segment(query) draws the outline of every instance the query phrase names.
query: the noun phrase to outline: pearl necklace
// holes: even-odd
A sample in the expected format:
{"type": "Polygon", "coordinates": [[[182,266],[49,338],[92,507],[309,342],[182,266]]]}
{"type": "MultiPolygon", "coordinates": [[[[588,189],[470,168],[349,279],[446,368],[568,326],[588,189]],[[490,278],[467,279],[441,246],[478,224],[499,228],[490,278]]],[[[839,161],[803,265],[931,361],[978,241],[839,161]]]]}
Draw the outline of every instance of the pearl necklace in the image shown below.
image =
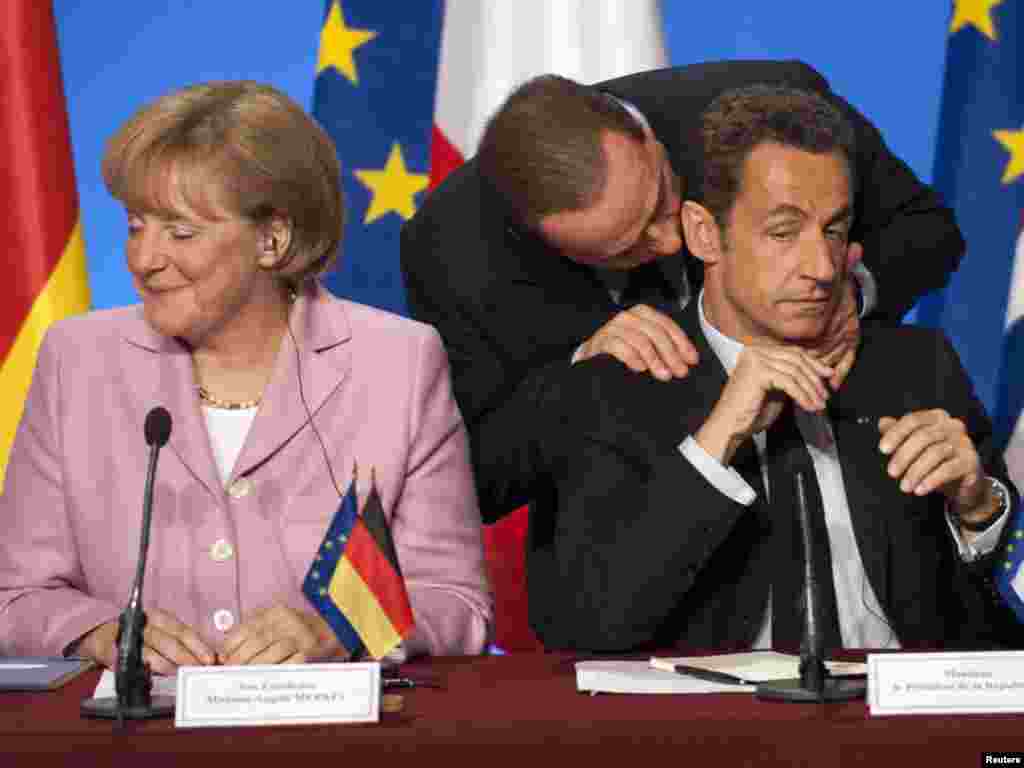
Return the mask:
{"type": "Polygon", "coordinates": [[[262,397],[258,397],[254,399],[245,401],[233,401],[223,400],[212,395],[206,388],[201,385],[197,385],[197,389],[200,400],[214,408],[230,410],[240,410],[258,407],[262,401],[262,397]]]}

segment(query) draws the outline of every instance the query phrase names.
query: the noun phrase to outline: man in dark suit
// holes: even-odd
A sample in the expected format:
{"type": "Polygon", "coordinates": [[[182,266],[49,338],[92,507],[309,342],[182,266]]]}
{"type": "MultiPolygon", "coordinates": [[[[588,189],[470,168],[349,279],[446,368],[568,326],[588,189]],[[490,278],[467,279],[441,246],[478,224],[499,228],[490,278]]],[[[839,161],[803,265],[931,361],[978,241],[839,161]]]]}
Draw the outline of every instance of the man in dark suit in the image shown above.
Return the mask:
{"type": "MultiPolygon", "coordinates": [[[[848,115],[858,136],[855,164],[858,205],[850,236],[865,247],[863,281],[859,283],[866,319],[894,325],[923,293],[943,285],[962,257],[963,243],[951,212],[887,149],[877,130],[831,91],[819,73],[798,62],[733,61],[646,72],[588,87],[553,78],[533,80],[513,95],[488,126],[477,157],[452,174],[428,199],[402,230],[401,261],[410,308],[414,316],[439,328],[449,353],[456,396],[469,429],[482,512],[487,520],[495,519],[533,497],[533,477],[513,475],[509,465],[530,437],[544,432],[537,420],[536,397],[550,375],[578,360],[607,351],[637,370],[650,369],[658,377],[681,376],[698,360],[692,346],[647,290],[633,291],[633,284],[662,282],[654,291],[674,307],[688,299],[684,264],[694,264],[683,247],[678,215],[681,201],[698,193],[702,178],[697,117],[718,93],[753,82],[785,83],[821,92],[848,115]],[[617,189],[626,203],[615,231],[558,227],[557,215],[591,210],[617,189]],[[605,141],[615,141],[636,157],[631,167],[640,178],[624,180],[607,172],[605,141]]],[[[840,375],[852,361],[851,329],[855,337],[857,321],[853,294],[826,347],[838,351],[840,375]]]]}
{"type": "Polygon", "coordinates": [[[614,652],[676,643],[689,648],[797,647],[801,623],[798,604],[803,554],[795,519],[794,472],[802,474],[812,526],[817,528],[824,622],[831,647],[987,647],[1009,640],[1013,619],[995,595],[989,574],[1003,548],[1008,510],[1018,497],[992,439],[991,425],[948,341],[938,332],[919,328],[865,327],[852,369],[836,394],[827,383],[836,371],[814,354],[840,308],[851,269],[849,239],[854,215],[853,132],[837,110],[818,95],[793,89],[756,85],[722,94],[702,117],[704,165],[701,197],[684,203],[682,218],[688,249],[703,263],[704,283],[698,298],[674,316],[700,353],[701,362],[687,377],[666,382],[630,370],[608,356],[596,357],[551,377],[537,401],[550,426],[519,457],[519,469],[538,478],[528,563],[531,626],[548,647],[614,652]]]}

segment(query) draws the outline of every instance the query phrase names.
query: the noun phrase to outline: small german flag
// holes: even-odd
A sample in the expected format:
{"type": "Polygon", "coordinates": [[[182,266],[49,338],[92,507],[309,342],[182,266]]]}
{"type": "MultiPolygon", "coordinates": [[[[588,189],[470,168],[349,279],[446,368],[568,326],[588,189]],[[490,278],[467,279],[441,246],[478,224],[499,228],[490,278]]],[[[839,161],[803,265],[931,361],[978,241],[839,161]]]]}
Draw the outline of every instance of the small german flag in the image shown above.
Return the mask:
{"type": "Polygon", "coordinates": [[[354,479],[341,502],[303,583],[303,592],[332,628],[341,643],[357,658],[364,647],[373,658],[381,659],[407,638],[415,626],[406,587],[399,567],[397,554],[374,480],[361,516],[358,512],[354,479]]]}

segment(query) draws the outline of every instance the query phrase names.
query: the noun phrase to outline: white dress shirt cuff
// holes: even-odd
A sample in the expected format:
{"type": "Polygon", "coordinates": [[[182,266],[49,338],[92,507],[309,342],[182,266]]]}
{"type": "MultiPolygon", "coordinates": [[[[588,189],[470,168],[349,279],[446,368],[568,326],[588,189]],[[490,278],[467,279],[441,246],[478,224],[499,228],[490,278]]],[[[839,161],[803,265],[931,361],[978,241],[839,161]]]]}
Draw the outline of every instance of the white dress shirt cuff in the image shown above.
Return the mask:
{"type": "MultiPolygon", "coordinates": [[[[955,518],[947,512],[946,519],[952,536],[957,545],[959,554],[962,560],[966,562],[971,562],[991,552],[997,545],[1004,527],[1009,517],[1008,509],[1003,511],[997,520],[986,530],[972,536],[970,542],[961,532],[955,518]]],[[[1007,491],[1003,488],[1007,498],[1011,498],[1007,491]]]]}
{"type": "Polygon", "coordinates": [[[876,280],[870,271],[861,260],[856,263],[851,270],[860,288],[862,301],[860,316],[862,319],[866,316],[874,309],[877,304],[878,289],[876,280]]]}
{"type": "Polygon", "coordinates": [[[679,447],[681,453],[716,489],[733,500],[745,506],[751,505],[756,498],[756,492],[735,469],[723,465],[716,459],[708,454],[693,437],[689,435],[679,447]]]}

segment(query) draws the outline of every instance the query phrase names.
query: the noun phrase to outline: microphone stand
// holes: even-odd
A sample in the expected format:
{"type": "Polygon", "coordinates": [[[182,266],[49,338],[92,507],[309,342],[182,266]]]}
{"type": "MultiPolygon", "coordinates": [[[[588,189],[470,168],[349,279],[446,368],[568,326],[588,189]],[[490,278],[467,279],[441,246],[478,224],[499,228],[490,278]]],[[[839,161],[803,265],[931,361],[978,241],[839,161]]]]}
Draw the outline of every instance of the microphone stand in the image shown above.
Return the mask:
{"type": "MultiPolygon", "coordinates": [[[[116,697],[90,698],[82,701],[80,708],[83,717],[117,719],[122,725],[124,719],[145,719],[170,716],[175,710],[175,698],[167,696],[152,696],[152,676],[149,666],[142,660],[143,634],[147,619],[141,603],[141,599],[149,542],[153,496],[153,485],[158,455],[170,432],[170,421],[168,413],[166,434],[158,435],[151,445],[144,491],[144,503],[139,555],[134,584],[126,607],[119,617],[115,679],[116,697]]],[[[147,417],[147,439],[150,435],[150,418],[158,409],[154,409],[147,417]]]]}
{"type": "Polygon", "coordinates": [[[801,644],[799,678],[758,684],[755,694],[758,699],[795,702],[820,702],[845,701],[866,697],[866,680],[855,678],[837,678],[831,676],[824,664],[825,651],[819,600],[819,581],[814,557],[815,543],[806,502],[803,473],[797,472],[795,478],[796,482],[798,515],[804,549],[805,569],[803,602],[804,606],[804,630],[801,644]]]}

